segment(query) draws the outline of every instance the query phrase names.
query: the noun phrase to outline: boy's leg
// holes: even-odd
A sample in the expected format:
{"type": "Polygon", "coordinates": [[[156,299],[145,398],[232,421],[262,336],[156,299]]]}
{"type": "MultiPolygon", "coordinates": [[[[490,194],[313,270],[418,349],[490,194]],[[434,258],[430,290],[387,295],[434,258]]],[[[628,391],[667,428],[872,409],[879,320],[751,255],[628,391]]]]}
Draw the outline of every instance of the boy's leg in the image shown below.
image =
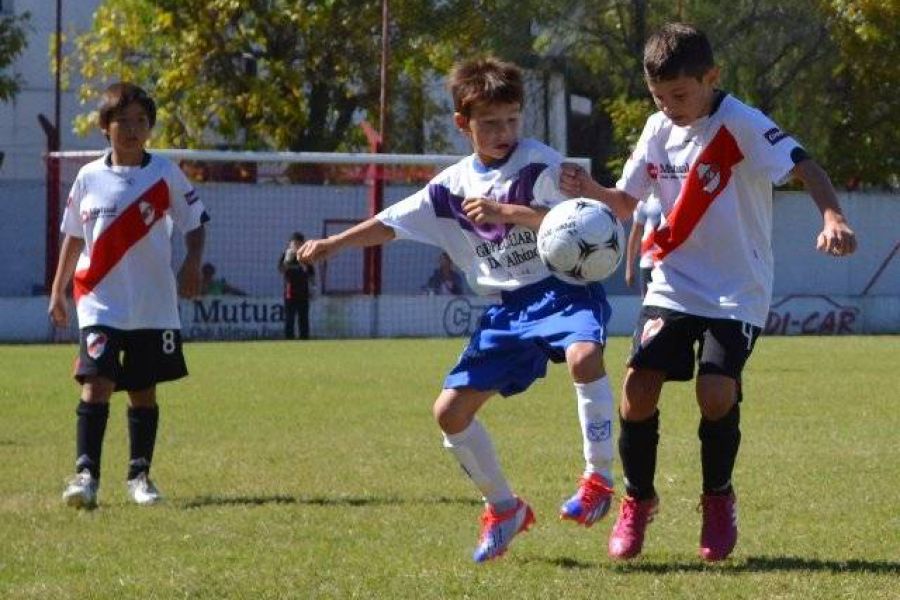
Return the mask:
{"type": "Polygon", "coordinates": [[[159,409],[156,399],[156,385],[162,382],[176,380],[187,375],[180,331],[172,329],[162,330],[151,329],[126,332],[121,388],[128,391],[129,399],[128,419],[130,446],[130,454],[127,477],[129,494],[134,501],[140,504],[152,504],[160,500],[160,494],[149,478],[156,442],[159,419],[159,409]]]}
{"type": "Polygon", "coordinates": [[[611,503],[613,491],[612,462],[614,457],[612,429],[614,410],[613,397],[603,364],[602,347],[597,343],[579,342],[567,347],[566,358],[574,384],[578,405],[578,413],[582,436],[585,470],[577,492],[563,504],[560,510],[560,518],[571,520],[589,527],[607,513],[611,503]]]}
{"type": "Polygon", "coordinates": [[[309,311],[310,307],[308,298],[304,298],[299,300],[298,316],[299,320],[299,337],[304,340],[308,340],[310,336],[309,317],[309,311]]]}
{"type": "Polygon", "coordinates": [[[700,368],[696,386],[697,400],[702,414],[698,432],[701,443],[701,455],[703,482],[701,501],[703,512],[703,524],[701,529],[700,554],[705,560],[715,561],[724,559],[733,551],[738,537],[736,499],[732,484],[732,476],[741,438],[740,427],[740,375],[760,332],[760,328],[736,321],[726,320],[713,320],[703,336],[700,347],[700,368]]]}
{"type": "Polygon", "coordinates": [[[129,391],[129,405],[127,414],[130,446],[130,455],[127,478],[129,480],[133,480],[141,474],[148,475],[151,467],[156,440],[159,418],[159,407],[156,401],[156,386],[142,390],[129,391]]]}
{"type": "Polygon", "coordinates": [[[496,392],[476,390],[470,388],[444,389],[434,404],[434,415],[444,434],[444,445],[453,453],[463,470],[481,492],[487,504],[482,520],[482,527],[477,548],[472,556],[477,563],[498,557],[504,553],[515,535],[529,528],[535,519],[530,507],[513,494],[500,468],[492,442],[487,432],[475,418],[476,411],[496,392]]]}

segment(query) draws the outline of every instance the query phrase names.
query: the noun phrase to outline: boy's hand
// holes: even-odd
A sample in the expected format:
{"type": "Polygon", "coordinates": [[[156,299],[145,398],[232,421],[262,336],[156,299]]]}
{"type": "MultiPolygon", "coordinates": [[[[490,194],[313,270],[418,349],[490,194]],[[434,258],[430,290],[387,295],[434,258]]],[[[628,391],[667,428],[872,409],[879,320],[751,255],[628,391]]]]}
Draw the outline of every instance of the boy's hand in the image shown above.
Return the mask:
{"type": "Polygon", "coordinates": [[[200,266],[191,262],[186,261],[182,265],[177,276],[178,292],[181,297],[191,299],[199,296],[202,288],[202,275],[200,266]]]}
{"type": "Polygon", "coordinates": [[[51,294],[48,313],[50,319],[54,326],[59,327],[65,327],[68,323],[68,316],[65,298],[63,295],[51,294]]]}
{"type": "Polygon", "coordinates": [[[506,222],[501,203],[487,198],[467,198],[462,202],[462,207],[467,217],[473,222],[477,224],[483,224],[504,223],[506,222]]]}
{"type": "Polygon", "coordinates": [[[836,256],[846,256],[852,254],[857,249],[857,242],[855,234],[843,218],[839,217],[826,216],[823,230],[819,235],[817,239],[817,250],[836,256]]]}
{"type": "Polygon", "coordinates": [[[590,175],[580,166],[574,163],[561,163],[560,172],[559,189],[570,197],[578,197],[582,196],[587,192],[589,185],[592,181],[590,175]]]}
{"type": "Polygon", "coordinates": [[[307,240],[300,246],[296,253],[297,260],[304,264],[312,264],[327,259],[339,250],[339,245],[331,238],[316,240],[307,240]]]}

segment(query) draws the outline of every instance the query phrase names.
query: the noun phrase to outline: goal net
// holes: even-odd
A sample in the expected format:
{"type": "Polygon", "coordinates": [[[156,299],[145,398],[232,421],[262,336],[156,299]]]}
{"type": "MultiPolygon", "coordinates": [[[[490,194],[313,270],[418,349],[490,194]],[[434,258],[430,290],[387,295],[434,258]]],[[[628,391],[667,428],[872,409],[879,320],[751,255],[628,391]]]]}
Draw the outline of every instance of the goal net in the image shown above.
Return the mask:
{"type": "MultiPolygon", "coordinates": [[[[153,150],[178,164],[195,186],[210,215],[204,261],[214,268],[213,285],[209,294],[181,304],[183,332],[188,339],[253,339],[282,337],[284,317],[282,298],[284,280],[277,266],[292,233],[299,232],[309,240],[340,232],[418,190],[442,169],[462,158],[454,155],[422,155],[248,152],[179,150],[153,150]]],[[[313,338],[465,335],[471,332],[488,299],[477,297],[464,287],[461,294],[432,293],[426,284],[440,262],[440,248],[400,240],[378,249],[350,249],[317,267],[310,319],[313,338]]],[[[48,159],[51,184],[48,200],[48,275],[55,266],[59,221],[71,184],[81,166],[101,156],[101,152],[53,152],[48,159]]],[[[183,244],[176,234],[174,248],[176,265],[183,256],[183,244]]],[[[570,159],[590,168],[589,159],[570,159]]]]}

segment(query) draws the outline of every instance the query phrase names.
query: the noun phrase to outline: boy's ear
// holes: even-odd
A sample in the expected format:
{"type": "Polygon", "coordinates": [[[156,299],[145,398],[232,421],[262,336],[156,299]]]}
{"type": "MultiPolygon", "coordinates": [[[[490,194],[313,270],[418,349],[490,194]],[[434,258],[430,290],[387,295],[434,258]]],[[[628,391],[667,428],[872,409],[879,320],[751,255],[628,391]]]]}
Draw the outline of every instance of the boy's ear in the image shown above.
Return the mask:
{"type": "Polygon", "coordinates": [[[719,83],[721,73],[720,68],[717,64],[709,69],[703,77],[704,83],[711,86],[717,86],[719,83]]]}
{"type": "Polygon", "coordinates": [[[455,111],[454,116],[454,124],[461,132],[465,133],[469,133],[469,119],[461,113],[455,111]]]}

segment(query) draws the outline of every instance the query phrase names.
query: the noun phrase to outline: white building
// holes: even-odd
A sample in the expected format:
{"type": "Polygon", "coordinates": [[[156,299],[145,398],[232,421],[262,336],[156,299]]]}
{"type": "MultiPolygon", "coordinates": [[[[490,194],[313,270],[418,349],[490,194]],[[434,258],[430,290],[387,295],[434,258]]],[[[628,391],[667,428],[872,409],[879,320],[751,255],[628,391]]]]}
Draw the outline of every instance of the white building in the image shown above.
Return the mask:
{"type": "MultiPolygon", "coordinates": [[[[43,159],[47,139],[38,121],[38,115],[43,114],[53,123],[55,106],[55,74],[51,71],[50,46],[56,26],[56,2],[52,0],[0,0],[0,15],[31,13],[27,47],[10,68],[11,72],[20,74],[24,82],[14,101],[0,105],[0,150],[5,156],[0,169],[0,180],[42,180],[45,174],[43,159]]],[[[93,149],[105,146],[105,141],[98,132],[81,138],[73,133],[71,124],[74,117],[83,110],[77,100],[77,90],[81,81],[76,69],[71,69],[68,77],[69,85],[60,92],[60,134],[62,150],[93,149]]],[[[64,56],[72,54],[72,42],[76,36],[90,28],[93,12],[102,0],[62,0],[61,27],[65,43],[63,47],[64,56]]]]}

